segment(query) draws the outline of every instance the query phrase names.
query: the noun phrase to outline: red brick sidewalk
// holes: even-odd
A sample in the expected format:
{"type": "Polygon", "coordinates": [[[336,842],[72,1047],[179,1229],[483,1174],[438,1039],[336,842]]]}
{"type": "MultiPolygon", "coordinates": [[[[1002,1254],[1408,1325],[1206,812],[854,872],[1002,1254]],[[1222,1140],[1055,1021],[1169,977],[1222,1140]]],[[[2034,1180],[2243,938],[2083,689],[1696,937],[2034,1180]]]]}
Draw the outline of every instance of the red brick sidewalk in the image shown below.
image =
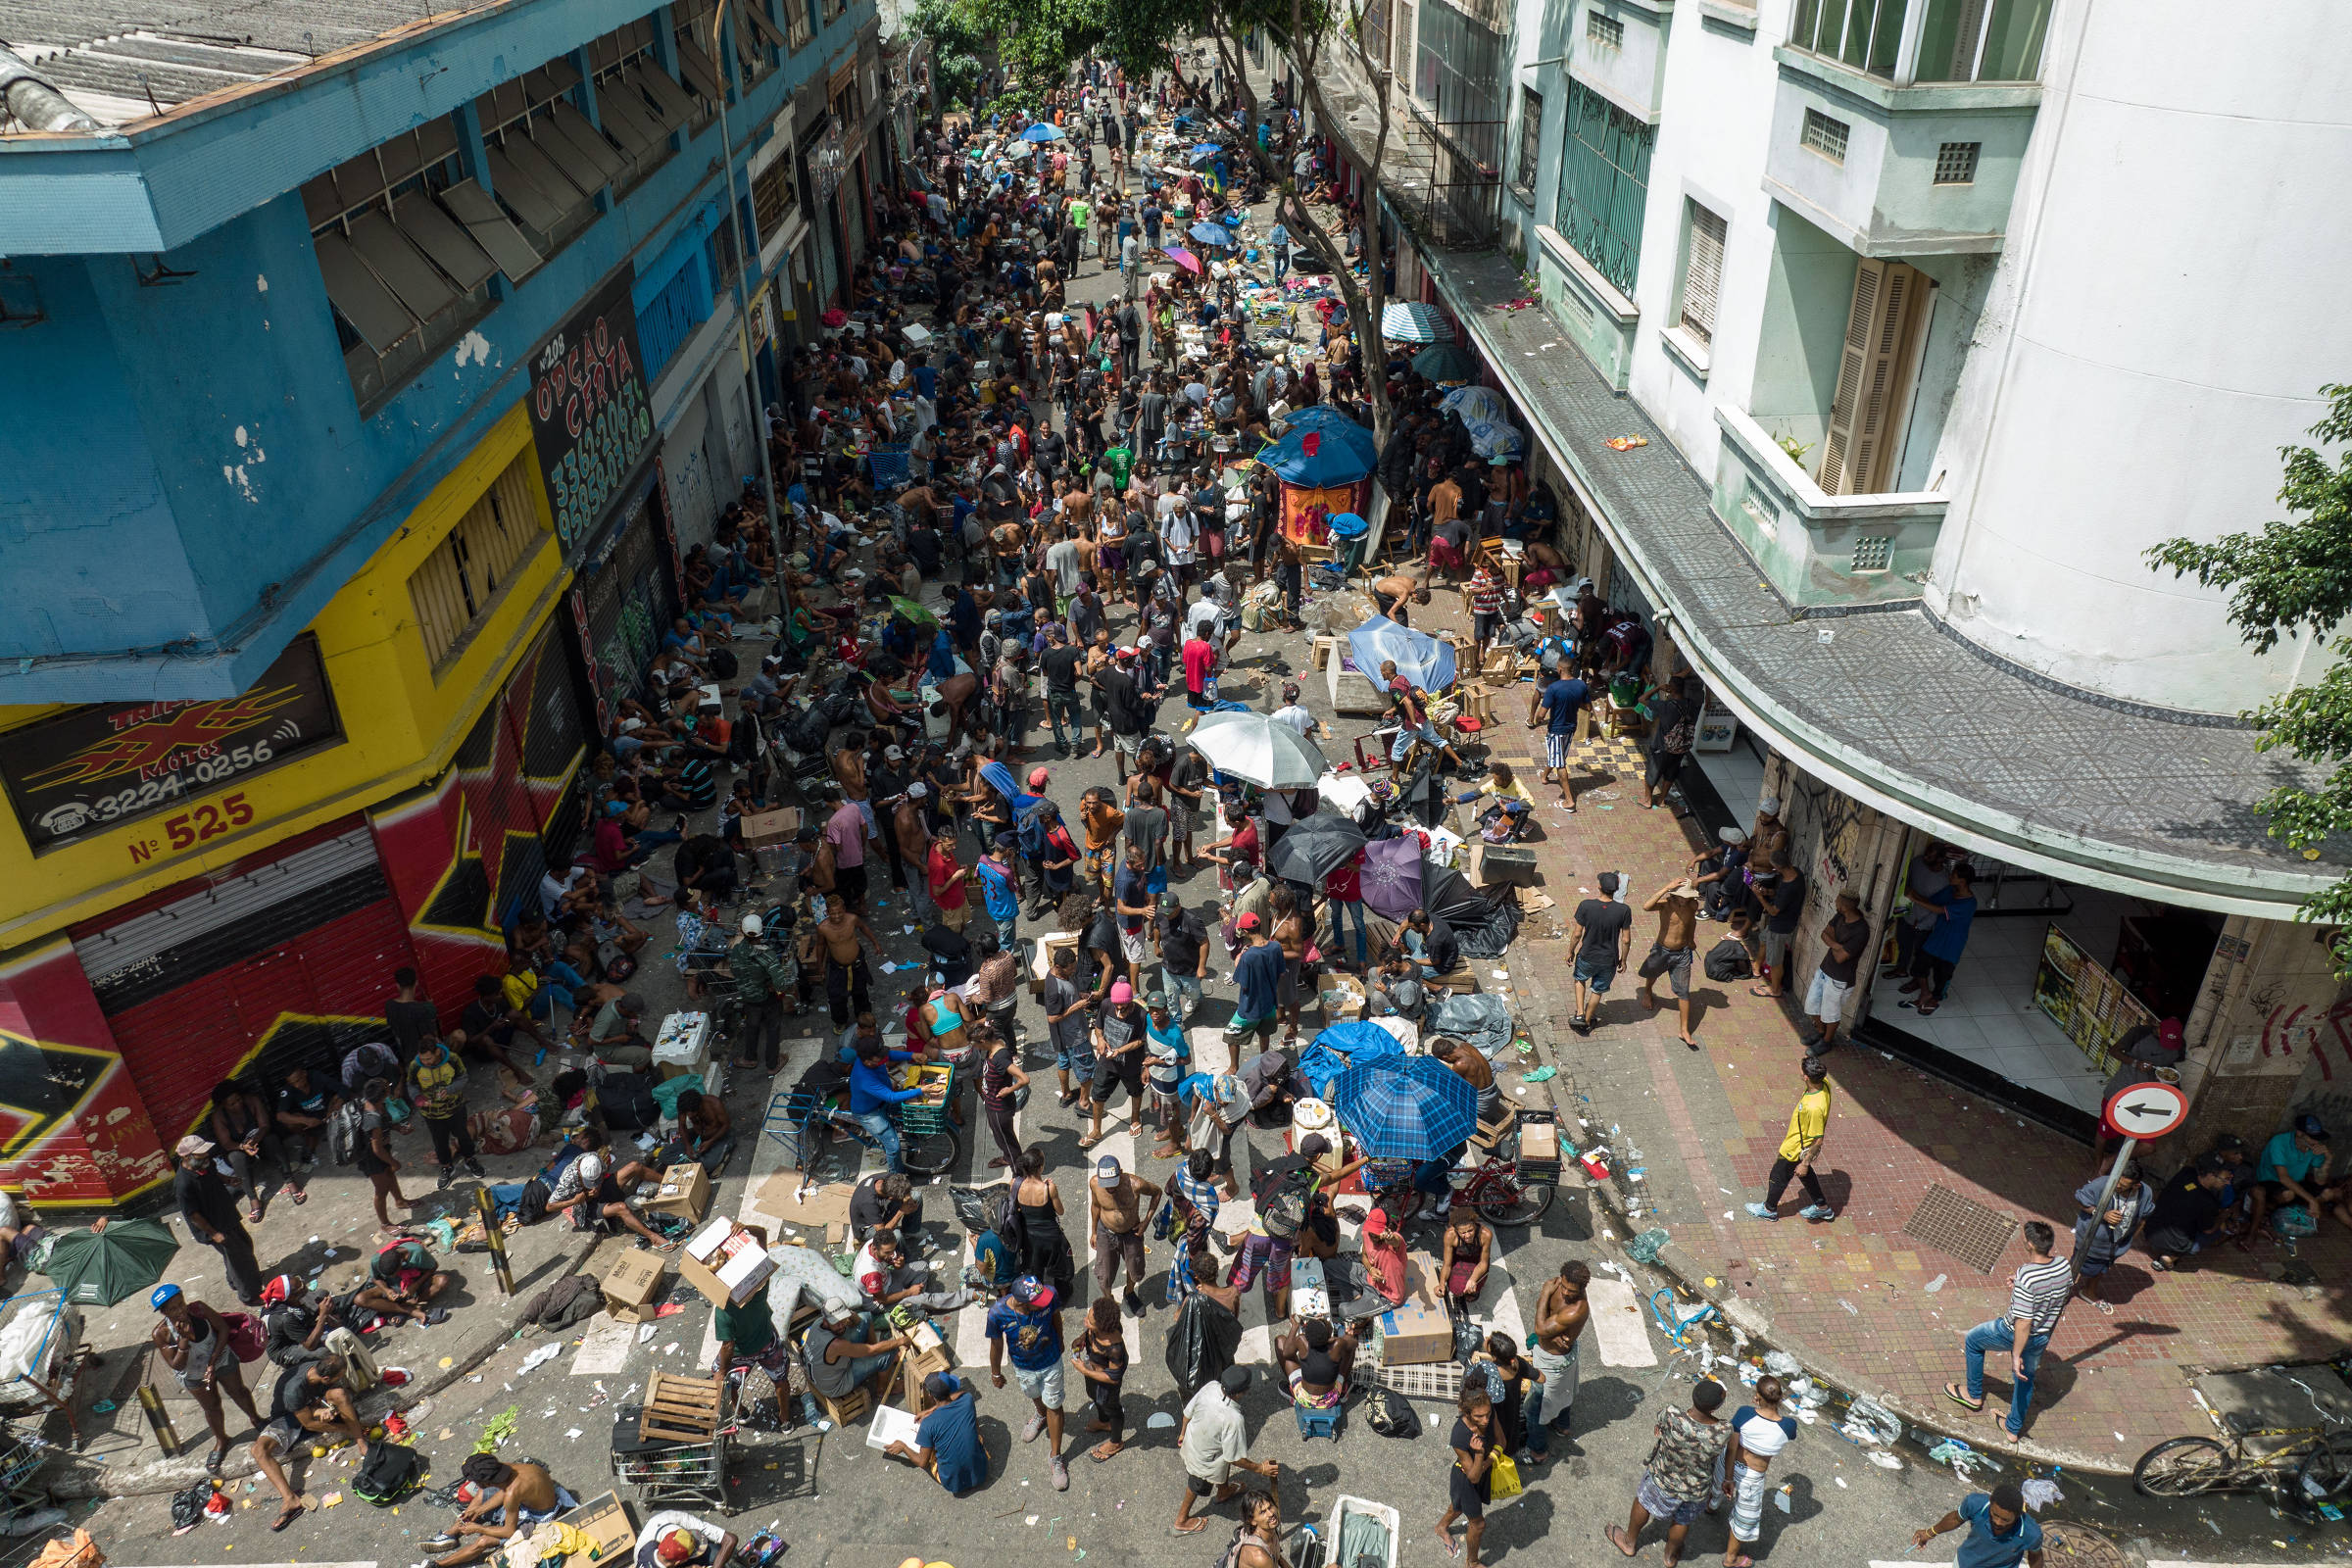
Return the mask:
{"type": "MultiPolygon", "coordinates": [[[[1563,1070],[1589,1098],[1596,1131],[1618,1126],[1617,1151],[1644,1174],[1629,1192],[1646,1200],[1699,1284],[1774,1343],[1847,1389],[1878,1394],[1900,1413],[1985,1446],[2001,1441],[1992,1416],[2006,1405],[2005,1370],[1981,1416],[1945,1400],[1941,1385],[1962,1375],[1961,1334],[2006,1309],[2008,1276],[2028,1255],[2016,1234],[1987,1274],[1904,1231],[1934,1185],[2007,1216],[2049,1220],[2067,1247],[2075,1189],[2093,1173],[2090,1151],[1867,1047],[1841,1046],[1832,1058],[1836,1105],[1821,1172],[1838,1217],[1819,1226],[1791,1217],[1770,1224],[1748,1218],[1743,1204],[1759,1198],[1800,1082],[1795,1023],[1740,983],[1717,985],[1694,973],[1699,1053],[1681,1046],[1670,1008],[1646,1019],[1629,975],[1606,998],[1596,1034],[1583,1041],[1563,1027],[1572,1010],[1567,943],[1544,932],[1553,914],[1562,926],[1602,868],[1630,873],[1637,913],[1635,956],[1646,951],[1655,920],[1638,907],[1695,855],[1696,827],[1642,806],[1640,769],[1612,764],[1601,742],[1586,742],[1577,815],[1546,807],[1538,859],[1556,908],[1532,920],[1510,965],[1563,1070]]],[[[2275,1284],[2280,1252],[2267,1246],[2250,1255],[2230,1250],[2189,1275],[2152,1273],[2137,1250],[2108,1276],[2112,1314],[2082,1300],[2071,1307],[2042,1365],[2028,1430],[2028,1451],[2063,1462],[2125,1470],[2161,1438],[2211,1431],[2183,1370],[2317,1358],[2341,1350],[2352,1330],[2341,1291],[2275,1284]]],[[[1519,728],[1525,686],[1499,701],[1498,756],[1518,767],[1535,737],[1519,728]]],[[[2324,1280],[2342,1280],[2352,1248],[2328,1236],[2302,1252],[2324,1280]]],[[[1702,922],[1702,953],[1725,929],[1702,922]]]]}

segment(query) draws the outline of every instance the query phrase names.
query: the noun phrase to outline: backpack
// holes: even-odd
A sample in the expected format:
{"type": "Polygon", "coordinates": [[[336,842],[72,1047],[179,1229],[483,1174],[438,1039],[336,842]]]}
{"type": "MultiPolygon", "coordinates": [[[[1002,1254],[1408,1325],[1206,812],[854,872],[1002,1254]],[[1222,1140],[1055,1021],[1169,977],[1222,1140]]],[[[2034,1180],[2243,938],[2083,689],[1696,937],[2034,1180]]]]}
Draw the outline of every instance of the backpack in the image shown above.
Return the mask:
{"type": "Polygon", "coordinates": [[[606,1077],[600,1086],[598,1096],[599,1106],[607,1131],[641,1131],[652,1128],[660,1117],[660,1106],[653,1094],[650,1075],[638,1073],[614,1073],[606,1077]]]}
{"type": "Polygon", "coordinates": [[[355,1163],[358,1151],[364,1141],[363,1130],[364,1107],[358,1101],[347,1101],[338,1107],[328,1125],[327,1142],[332,1160],[339,1167],[355,1163]]]}
{"type": "Polygon", "coordinates": [[[415,1448],[380,1441],[370,1446],[367,1457],[354,1476],[349,1489],[358,1497],[379,1507],[394,1506],[423,1479],[427,1467],[415,1448]]]}
{"type": "Polygon", "coordinates": [[[1384,1387],[1371,1390],[1364,1403],[1366,1422],[1376,1432],[1391,1438],[1412,1438],[1419,1433],[1419,1422],[1409,1402],[1395,1391],[1384,1387]]]}
{"type": "Polygon", "coordinates": [[[1658,750],[1667,755],[1689,755],[1694,744],[1697,713],[1692,704],[1678,704],[1682,710],[1673,722],[1658,738],[1658,750]]]}
{"type": "Polygon", "coordinates": [[[1726,936],[1708,951],[1703,959],[1703,972],[1710,981],[1727,982],[1749,977],[1754,971],[1746,946],[1737,938],[1726,936]]]}
{"type": "Polygon", "coordinates": [[[1269,1237],[1281,1240],[1296,1239],[1304,1222],[1306,1205],[1304,1192],[1293,1184],[1285,1184],[1271,1193],[1266,1200],[1258,1205],[1258,1218],[1269,1237]]]}
{"type": "Polygon", "coordinates": [[[516,1213],[519,1223],[526,1226],[533,1225],[544,1219],[552,1190],[544,1180],[534,1176],[526,1182],[517,1203],[516,1213]]]}
{"type": "Polygon", "coordinates": [[[711,651],[709,658],[709,668],[713,679],[725,680],[734,678],[738,672],[738,662],[733,650],[721,647],[711,651]]]}

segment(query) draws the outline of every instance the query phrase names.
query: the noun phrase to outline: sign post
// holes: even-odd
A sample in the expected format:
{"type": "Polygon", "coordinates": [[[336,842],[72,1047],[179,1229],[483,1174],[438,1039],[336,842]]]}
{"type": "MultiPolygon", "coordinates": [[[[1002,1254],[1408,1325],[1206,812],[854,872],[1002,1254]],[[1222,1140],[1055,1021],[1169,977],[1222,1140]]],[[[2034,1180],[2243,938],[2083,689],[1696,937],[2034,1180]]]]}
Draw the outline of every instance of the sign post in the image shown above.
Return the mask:
{"type": "MultiPolygon", "coordinates": [[[[2109,1098],[2102,1114],[2107,1127],[2121,1136],[2123,1141],[2092,1212],[2092,1228],[2104,1222],[2120,1181],[2127,1175],[2139,1143],[2163,1137],[2180,1126],[2187,1114],[2186,1097],[2175,1086],[2157,1081],[2129,1086],[2109,1098]]],[[[2078,1244],[2069,1259],[2074,1274],[2081,1276],[2084,1244],[2078,1244]]]]}

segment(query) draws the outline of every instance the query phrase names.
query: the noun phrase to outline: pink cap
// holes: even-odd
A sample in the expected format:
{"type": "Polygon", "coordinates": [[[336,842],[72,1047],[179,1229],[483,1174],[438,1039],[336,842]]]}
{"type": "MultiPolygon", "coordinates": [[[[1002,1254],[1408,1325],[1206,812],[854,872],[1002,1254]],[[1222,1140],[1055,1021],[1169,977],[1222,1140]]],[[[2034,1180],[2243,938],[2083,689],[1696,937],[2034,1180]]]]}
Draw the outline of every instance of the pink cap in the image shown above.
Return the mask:
{"type": "Polygon", "coordinates": [[[1032,789],[1043,789],[1050,781],[1050,770],[1042,765],[1035,768],[1029,773],[1027,781],[1032,789]]]}
{"type": "Polygon", "coordinates": [[[1123,1004],[1133,1001],[1133,992],[1129,983],[1122,980],[1113,983],[1108,994],[1108,999],[1112,1004],[1123,1004]]]}

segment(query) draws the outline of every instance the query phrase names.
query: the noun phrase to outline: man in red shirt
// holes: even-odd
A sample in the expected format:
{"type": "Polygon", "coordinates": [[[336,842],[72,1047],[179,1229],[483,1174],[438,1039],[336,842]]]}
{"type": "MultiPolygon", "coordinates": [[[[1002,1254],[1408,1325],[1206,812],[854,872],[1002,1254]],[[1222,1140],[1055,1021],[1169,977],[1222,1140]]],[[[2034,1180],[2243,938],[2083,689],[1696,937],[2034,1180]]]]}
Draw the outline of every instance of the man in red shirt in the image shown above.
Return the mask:
{"type": "Polygon", "coordinates": [[[926,879],[929,896],[940,909],[940,922],[952,931],[962,932],[969,918],[967,884],[972,873],[961,865],[955,853],[956,837],[950,829],[936,836],[927,860],[926,879]]]}
{"type": "Polygon", "coordinates": [[[1181,657],[1184,667],[1188,704],[1196,712],[1205,710],[1214,698],[1211,688],[1217,658],[1216,647],[1197,634],[1200,622],[1196,622],[1195,629],[1182,644],[1181,657]]]}
{"type": "Polygon", "coordinates": [[[1324,890],[1331,906],[1335,942],[1345,943],[1348,916],[1351,911],[1354,923],[1354,968],[1361,974],[1368,964],[1369,931],[1362,899],[1360,875],[1365,858],[1364,852],[1358,848],[1347,861],[1325,875],[1324,890]]]}

